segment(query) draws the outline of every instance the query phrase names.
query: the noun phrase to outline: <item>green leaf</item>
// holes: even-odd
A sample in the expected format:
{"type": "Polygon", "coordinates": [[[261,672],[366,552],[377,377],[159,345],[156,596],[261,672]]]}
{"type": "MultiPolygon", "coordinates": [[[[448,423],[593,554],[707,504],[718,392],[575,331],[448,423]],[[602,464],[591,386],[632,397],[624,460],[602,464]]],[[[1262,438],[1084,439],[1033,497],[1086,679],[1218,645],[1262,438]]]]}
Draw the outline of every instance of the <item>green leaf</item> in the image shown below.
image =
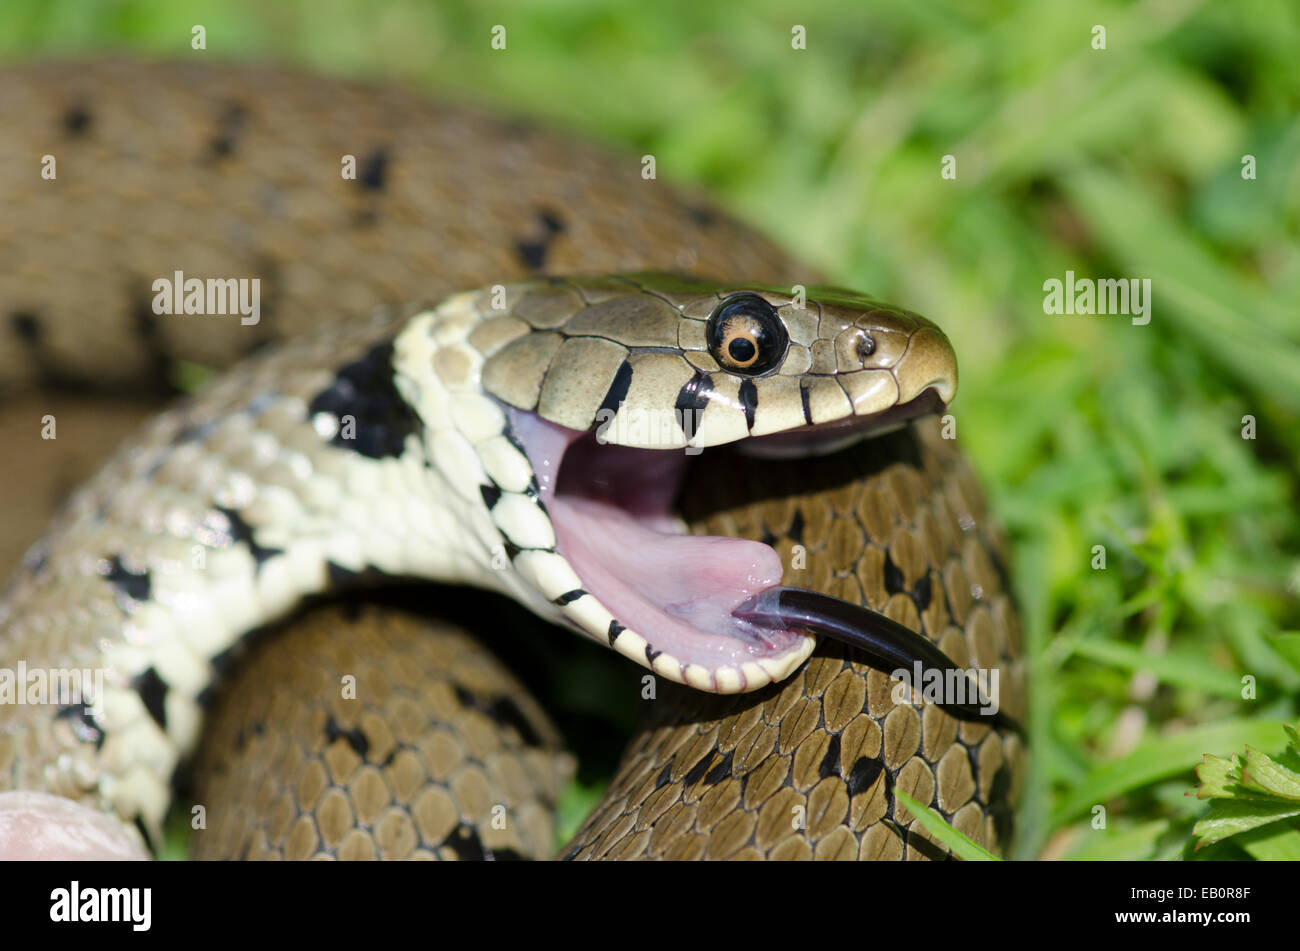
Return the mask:
{"type": "Polygon", "coordinates": [[[1220,799],[1214,801],[1206,816],[1195,824],[1193,831],[1198,837],[1197,849],[1235,835],[1279,820],[1300,816],[1300,803],[1255,800],[1220,799]]]}
{"type": "Polygon", "coordinates": [[[901,791],[895,790],[895,796],[917,820],[922,827],[952,851],[955,856],[967,861],[1000,861],[997,857],[964,834],[950,825],[935,812],[924,806],[901,791]]]}
{"type": "Polygon", "coordinates": [[[1231,759],[1225,759],[1205,753],[1203,763],[1196,767],[1196,774],[1202,784],[1188,795],[1194,794],[1201,799],[1237,797],[1241,793],[1240,772],[1240,763],[1234,755],[1231,759]]]}
{"type": "Polygon", "coordinates": [[[1241,769],[1241,781],[1243,785],[1288,800],[1300,801],[1300,775],[1287,768],[1259,750],[1247,747],[1246,760],[1241,769]]]}
{"type": "Polygon", "coordinates": [[[1300,861],[1300,830],[1293,823],[1279,822],[1274,824],[1240,834],[1233,842],[1243,848],[1254,858],[1261,861],[1300,861]]]}
{"type": "Polygon", "coordinates": [[[1099,804],[1161,779],[1192,771],[1207,749],[1241,748],[1249,744],[1264,745],[1276,740],[1276,723],[1250,720],[1233,720],[1196,728],[1140,744],[1131,754],[1097,766],[1056,806],[1053,816],[1054,824],[1061,824],[1099,804]]]}

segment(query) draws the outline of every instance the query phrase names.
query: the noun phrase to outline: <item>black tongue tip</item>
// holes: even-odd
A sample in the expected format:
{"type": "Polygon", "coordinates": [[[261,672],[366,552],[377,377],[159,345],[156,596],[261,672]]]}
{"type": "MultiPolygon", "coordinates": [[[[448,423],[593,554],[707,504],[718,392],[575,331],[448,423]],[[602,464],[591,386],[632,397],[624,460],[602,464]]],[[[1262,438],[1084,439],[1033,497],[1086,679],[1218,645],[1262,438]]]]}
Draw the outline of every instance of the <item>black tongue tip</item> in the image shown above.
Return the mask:
{"type": "Polygon", "coordinates": [[[849,644],[866,655],[873,666],[889,674],[902,668],[912,678],[915,671],[943,675],[942,683],[951,683],[955,674],[965,678],[965,688],[960,693],[975,700],[936,700],[939,706],[961,719],[995,723],[1020,734],[1024,731],[1015,720],[1001,713],[996,704],[988,701],[974,680],[935,645],[917,632],[873,610],[809,590],[786,586],[772,586],[735,607],[733,616],[761,627],[785,629],[799,628],[849,644]]]}

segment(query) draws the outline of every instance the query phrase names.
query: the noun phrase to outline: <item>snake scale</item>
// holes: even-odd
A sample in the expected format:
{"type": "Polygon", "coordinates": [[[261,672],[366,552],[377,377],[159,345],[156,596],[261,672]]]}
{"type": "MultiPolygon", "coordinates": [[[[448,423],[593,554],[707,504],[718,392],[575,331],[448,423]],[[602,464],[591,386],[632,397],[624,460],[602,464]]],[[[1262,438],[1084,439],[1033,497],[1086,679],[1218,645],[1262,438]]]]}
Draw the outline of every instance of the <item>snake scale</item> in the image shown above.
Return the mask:
{"type": "MultiPolygon", "coordinates": [[[[0,145],[0,310],[7,322],[0,382],[30,414],[22,453],[41,452],[47,402],[68,385],[160,393],[184,363],[234,367],[145,426],[63,505],[0,595],[0,669],[103,669],[103,703],[0,703],[0,789],[45,790],[115,814],[156,847],[181,769],[195,760],[194,798],[212,818],[193,838],[197,857],[545,857],[553,852],[553,803],[572,765],[547,714],[475,636],[484,620],[447,624],[438,611],[357,599],[374,581],[420,579],[490,589],[643,665],[656,695],[605,796],[560,855],[570,858],[929,858],[945,854],[892,795],[901,788],[995,851],[1007,848],[1025,751],[1012,719],[1024,713],[1025,670],[999,542],[969,468],[934,419],[956,389],[956,360],[941,330],[913,313],[836,288],[703,200],[644,177],[635,159],[404,92],[274,70],[104,61],[15,66],[0,74],[0,109],[11,125],[0,145]],[[1001,673],[999,720],[905,693],[860,650],[1001,673]],[[157,280],[260,279],[261,316],[159,314],[157,280]],[[306,599],[336,599],[294,616],[306,599]]],[[[510,636],[557,636],[543,624],[508,626],[510,636]]],[[[6,505],[42,509],[37,486],[6,505]]]]}

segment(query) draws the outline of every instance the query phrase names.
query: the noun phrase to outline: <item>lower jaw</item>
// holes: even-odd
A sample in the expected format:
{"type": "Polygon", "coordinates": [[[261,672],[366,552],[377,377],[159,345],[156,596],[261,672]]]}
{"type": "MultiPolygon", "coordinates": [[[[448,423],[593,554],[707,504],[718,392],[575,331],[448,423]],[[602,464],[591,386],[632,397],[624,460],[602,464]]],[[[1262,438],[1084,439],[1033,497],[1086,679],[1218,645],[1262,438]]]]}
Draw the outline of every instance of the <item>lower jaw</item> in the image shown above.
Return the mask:
{"type": "MultiPolygon", "coordinates": [[[[755,478],[753,462],[747,462],[733,450],[739,447],[721,447],[699,455],[588,445],[589,437],[570,434],[564,461],[587,478],[592,472],[612,473],[595,492],[592,484],[560,474],[557,492],[547,493],[559,548],[583,582],[583,586],[628,630],[610,646],[669,679],[723,694],[756,689],[790,674],[811,654],[817,640],[799,631],[773,631],[745,625],[732,616],[733,609],[759,591],[797,579],[786,578],[781,556],[771,545],[784,535],[792,545],[801,543],[799,527],[790,523],[794,496],[820,492],[858,477],[862,469],[835,461],[803,466],[809,455],[806,433],[789,440],[804,451],[773,453],[755,478]],[[770,501],[771,524],[731,517],[729,511],[752,510],[756,501],[770,501]],[[620,491],[640,479],[654,491],[643,500],[620,491]]],[[[837,439],[832,430],[829,439],[844,444],[858,443],[866,434],[848,431],[837,439]]],[[[817,447],[829,454],[838,452],[822,430],[817,447]]],[[[902,429],[909,419],[883,420],[890,429],[902,429]]],[[[843,455],[860,456],[851,446],[843,455]]],[[[873,431],[874,438],[893,438],[873,431]]]]}

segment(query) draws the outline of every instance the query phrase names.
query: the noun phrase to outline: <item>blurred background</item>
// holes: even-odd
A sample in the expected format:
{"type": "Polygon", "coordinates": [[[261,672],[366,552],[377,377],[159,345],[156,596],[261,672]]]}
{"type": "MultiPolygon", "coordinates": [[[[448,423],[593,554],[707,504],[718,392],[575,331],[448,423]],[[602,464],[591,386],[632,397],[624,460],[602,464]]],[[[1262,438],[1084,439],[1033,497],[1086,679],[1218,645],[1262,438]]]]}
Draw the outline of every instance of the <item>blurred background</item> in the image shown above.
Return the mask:
{"type": "MultiPolygon", "coordinates": [[[[291,63],[316,72],[391,81],[556,125],[656,159],[660,178],[698,186],[840,282],[922,312],[946,328],[962,361],[956,425],[1014,545],[1012,571],[1033,662],[1032,771],[1023,801],[1020,858],[1300,858],[1297,820],[1273,821],[1194,852],[1193,824],[1213,807],[1191,795],[1202,754],[1243,755],[1247,745],[1280,754],[1300,704],[1300,65],[1300,8],[1291,0],[1099,2],[850,2],[538,0],[500,4],[353,0],[221,0],[6,0],[0,7],[0,61],[105,52],[291,63]],[[1151,280],[1151,323],[1135,326],[1127,316],[1060,316],[1044,313],[1044,281],[1077,277],[1151,280]],[[190,52],[193,25],[206,27],[206,53],[190,52]],[[491,49],[493,26],[506,27],[506,50],[491,49]],[[794,49],[795,27],[804,27],[806,49],[794,49]]],[[[582,775],[566,801],[575,820],[600,789],[600,776],[582,775]]]]}

